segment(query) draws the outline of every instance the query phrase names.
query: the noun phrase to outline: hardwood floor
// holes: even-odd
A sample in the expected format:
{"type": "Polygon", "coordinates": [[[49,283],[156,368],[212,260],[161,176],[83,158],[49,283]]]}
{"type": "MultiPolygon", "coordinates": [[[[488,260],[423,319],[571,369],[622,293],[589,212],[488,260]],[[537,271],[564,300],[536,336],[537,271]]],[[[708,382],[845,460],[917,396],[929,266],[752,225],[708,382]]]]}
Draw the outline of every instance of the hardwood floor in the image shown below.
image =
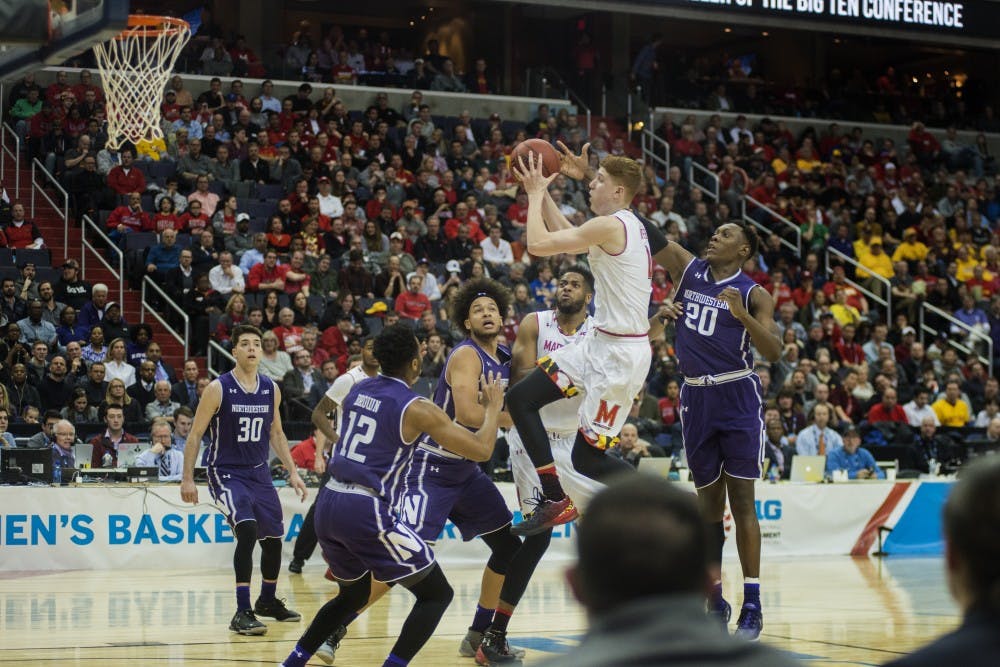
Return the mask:
{"type": "MultiPolygon", "coordinates": [[[[0,575],[0,664],[101,666],[174,664],[197,665],[277,665],[287,655],[316,610],[337,588],[322,577],[323,568],[315,556],[302,575],[282,574],[277,593],[304,616],[302,623],[270,623],[266,636],[253,638],[235,636],[226,629],[234,610],[231,571],[225,567],[195,570],[132,570],[121,572],[72,571],[56,573],[7,572],[0,575]]],[[[808,665],[878,665],[927,642],[958,624],[957,612],[947,593],[940,559],[855,559],[845,557],[766,561],[762,589],[765,617],[764,642],[789,652],[808,665]]],[[[528,649],[525,665],[537,664],[575,644],[586,628],[586,618],[563,583],[560,564],[546,564],[537,574],[511,624],[511,643],[528,649]]],[[[334,664],[343,667],[379,667],[387,654],[413,599],[404,589],[394,590],[352,625],[334,664]]],[[[415,666],[473,665],[472,660],[458,657],[457,648],[475,609],[481,570],[449,568],[445,570],[457,594],[435,636],[413,662],[415,666]]],[[[739,578],[728,578],[724,587],[737,615],[741,594],[739,578]]],[[[739,572],[737,563],[726,562],[726,572],[739,572]]]]}

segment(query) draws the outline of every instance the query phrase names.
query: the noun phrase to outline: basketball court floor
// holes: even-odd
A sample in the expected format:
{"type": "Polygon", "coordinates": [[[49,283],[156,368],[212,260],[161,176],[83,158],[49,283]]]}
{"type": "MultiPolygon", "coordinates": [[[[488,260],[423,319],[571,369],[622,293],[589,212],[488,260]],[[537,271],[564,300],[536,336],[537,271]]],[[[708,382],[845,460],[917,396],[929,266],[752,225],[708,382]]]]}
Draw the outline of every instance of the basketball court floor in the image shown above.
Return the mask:
{"type": "MultiPolygon", "coordinates": [[[[231,570],[226,562],[213,569],[185,570],[157,569],[120,571],[0,572],[0,665],[104,666],[177,664],[192,665],[277,665],[286,656],[318,607],[337,589],[325,579],[318,557],[314,557],[301,576],[282,573],[278,593],[305,616],[302,623],[270,623],[266,636],[251,638],[234,635],[226,629],[234,610],[231,570]]],[[[881,665],[955,627],[960,619],[948,594],[940,559],[833,557],[766,561],[762,584],[765,619],[763,642],[788,652],[807,665],[881,665]]],[[[535,665],[576,645],[586,626],[586,617],[563,582],[563,564],[545,564],[535,577],[511,625],[511,643],[528,649],[524,665],[535,665]]],[[[343,667],[378,667],[387,654],[411,605],[411,595],[396,589],[352,625],[334,664],[343,667]]],[[[445,568],[457,595],[433,638],[412,664],[427,667],[473,665],[472,659],[458,657],[457,648],[476,605],[481,569],[445,568]]],[[[726,581],[727,597],[736,605],[741,581],[726,581]]],[[[729,572],[739,571],[736,561],[725,563],[729,572]]]]}

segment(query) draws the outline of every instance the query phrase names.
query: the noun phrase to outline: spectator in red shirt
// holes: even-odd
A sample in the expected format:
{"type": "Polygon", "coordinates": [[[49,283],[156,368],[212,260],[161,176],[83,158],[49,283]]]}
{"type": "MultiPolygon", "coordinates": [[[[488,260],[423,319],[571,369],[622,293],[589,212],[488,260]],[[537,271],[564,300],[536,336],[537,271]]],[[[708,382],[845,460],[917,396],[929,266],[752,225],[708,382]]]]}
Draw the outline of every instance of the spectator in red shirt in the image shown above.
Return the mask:
{"type": "Polygon", "coordinates": [[[314,429],[313,434],[308,438],[303,440],[291,449],[292,458],[298,468],[308,470],[313,470],[315,462],[317,443],[317,438],[320,438],[321,443],[325,441],[322,435],[314,429]]]}
{"type": "Polygon", "coordinates": [[[301,347],[301,341],[304,329],[294,325],[294,311],[290,308],[281,308],[278,315],[279,325],[273,328],[272,331],[277,337],[279,342],[279,348],[287,352],[295,348],[301,347]]]}
{"type": "Polygon", "coordinates": [[[35,224],[25,219],[25,210],[24,205],[16,201],[11,208],[11,221],[3,230],[3,235],[6,239],[7,247],[15,249],[42,248],[44,243],[40,232],[35,224]]]}
{"type": "Polygon", "coordinates": [[[131,192],[128,196],[128,205],[118,207],[112,211],[108,218],[106,226],[111,240],[116,243],[127,233],[143,231],[154,228],[149,214],[142,210],[141,201],[141,196],[139,192],[131,192]]]}
{"type": "Polygon", "coordinates": [[[838,357],[843,364],[850,366],[855,366],[861,364],[865,359],[865,355],[861,345],[855,341],[856,330],[856,326],[852,324],[846,324],[841,331],[841,338],[834,343],[834,349],[838,357]]]}
{"type": "Polygon", "coordinates": [[[355,331],[353,322],[349,313],[341,313],[335,326],[331,326],[324,330],[321,336],[320,344],[329,354],[331,358],[336,359],[339,373],[347,372],[348,344],[355,331]]]}
{"type": "Polygon", "coordinates": [[[177,231],[194,235],[199,233],[210,226],[211,222],[209,216],[204,213],[202,207],[202,203],[198,200],[190,200],[186,211],[177,218],[176,227],[177,231]]]}
{"type": "Polygon", "coordinates": [[[92,73],[87,69],[80,71],[79,78],[80,82],[71,89],[78,103],[84,103],[86,92],[93,91],[96,101],[104,101],[104,95],[100,86],[93,84],[92,79],[92,73]]]}
{"type": "Polygon", "coordinates": [[[107,179],[108,186],[118,194],[123,195],[131,193],[143,193],[146,189],[146,181],[143,172],[134,166],[134,154],[131,148],[125,148],[120,151],[121,163],[110,170],[107,179]]]}
{"type": "Polygon", "coordinates": [[[414,272],[407,277],[407,290],[400,294],[395,300],[395,309],[401,317],[417,322],[425,311],[431,310],[432,306],[429,299],[421,290],[424,277],[414,272]]]}
{"type": "Polygon", "coordinates": [[[662,423],[666,426],[672,426],[680,420],[679,386],[677,380],[670,380],[666,386],[666,396],[659,399],[658,404],[662,423]]]}
{"type": "Polygon", "coordinates": [[[460,202],[455,205],[455,213],[453,217],[447,220],[444,226],[444,234],[447,239],[454,240],[458,235],[459,227],[464,224],[469,226],[469,238],[477,245],[486,239],[486,235],[483,231],[479,223],[474,215],[470,213],[468,205],[464,202],[460,202]]]}
{"type": "Polygon", "coordinates": [[[288,272],[288,267],[277,264],[277,252],[269,249],[264,256],[264,261],[251,267],[246,282],[247,290],[253,292],[272,290],[285,291],[285,276],[288,272]]]}
{"type": "Polygon", "coordinates": [[[940,154],[941,147],[939,142],[927,131],[922,123],[918,121],[913,123],[907,139],[912,153],[916,156],[919,163],[926,169],[931,168],[940,154]]]}
{"type": "Polygon", "coordinates": [[[896,389],[889,387],[883,392],[882,401],[873,405],[868,412],[867,419],[869,423],[890,422],[908,423],[908,419],[904,410],[898,403],[898,398],[896,389]]]}
{"type": "Polygon", "coordinates": [[[291,253],[289,262],[284,275],[284,290],[286,294],[293,295],[301,291],[308,297],[311,278],[304,268],[305,257],[305,253],[299,249],[291,253]]]}

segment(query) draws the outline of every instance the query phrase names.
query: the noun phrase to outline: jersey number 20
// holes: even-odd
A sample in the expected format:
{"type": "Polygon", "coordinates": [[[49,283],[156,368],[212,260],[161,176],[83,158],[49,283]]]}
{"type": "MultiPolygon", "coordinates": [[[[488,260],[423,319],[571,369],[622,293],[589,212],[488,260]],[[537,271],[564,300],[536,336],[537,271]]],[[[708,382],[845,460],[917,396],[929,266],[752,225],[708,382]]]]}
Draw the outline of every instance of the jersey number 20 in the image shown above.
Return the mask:
{"type": "Polygon", "coordinates": [[[257,442],[261,439],[263,423],[263,418],[257,417],[258,418],[240,417],[238,423],[239,432],[237,436],[237,441],[242,443],[249,442],[257,442]]]}
{"type": "Polygon", "coordinates": [[[346,446],[345,456],[351,460],[360,463],[365,463],[366,456],[357,451],[359,446],[370,444],[374,439],[376,423],[375,419],[367,415],[351,412],[347,431],[342,440],[346,446]]]}
{"type": "Polygon", "coordinates": [[[711,336],[715,331],[718,314],[718,309],[711,306],[703,306],[696,302],[688,301],[685,305],[685,325],[690,329],[696,331],[702,335],[711,336]]]}

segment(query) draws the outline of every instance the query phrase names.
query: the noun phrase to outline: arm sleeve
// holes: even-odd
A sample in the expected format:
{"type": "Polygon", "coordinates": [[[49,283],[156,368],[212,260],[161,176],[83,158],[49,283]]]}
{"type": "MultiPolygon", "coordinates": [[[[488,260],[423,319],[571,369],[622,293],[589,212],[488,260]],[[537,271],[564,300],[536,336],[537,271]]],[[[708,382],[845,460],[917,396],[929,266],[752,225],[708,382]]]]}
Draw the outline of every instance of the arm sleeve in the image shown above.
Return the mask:
{"type": "Polygon", "coordinates": [[[636,216],[643,225],[646,231],[651,253],[654,256],[667,246],[669,242],[661,230],[652,222],[643,216],[636,214],[636,216]]]}

